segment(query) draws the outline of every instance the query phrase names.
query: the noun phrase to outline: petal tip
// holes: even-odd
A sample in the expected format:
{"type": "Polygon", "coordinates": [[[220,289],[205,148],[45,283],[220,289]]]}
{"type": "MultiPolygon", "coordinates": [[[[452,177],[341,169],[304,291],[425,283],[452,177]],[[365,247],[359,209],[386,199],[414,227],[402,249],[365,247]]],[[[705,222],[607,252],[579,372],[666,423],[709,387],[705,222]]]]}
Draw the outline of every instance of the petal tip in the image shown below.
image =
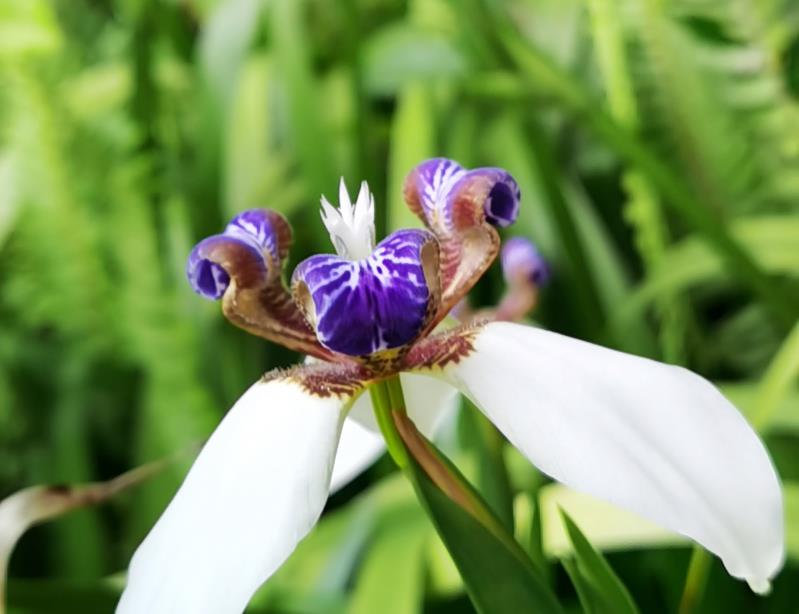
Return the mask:
{"type": "Polygon", "coordinates": [[[763,596],[767,596],[771,592],[772,588],[771,582],[769,580],[761,578],[747,578],[746,581],[752,591],[759,595],[763,596]]]}
{"type": "Polygon", "coordinates": [[[223,296],[230,283],[230,277],[221,265],[203,256],[203,244],[199,243],[192,251],[187,261],[186,274],[193,291],[204,298],[211,300],[218,300],[223,296]]]}

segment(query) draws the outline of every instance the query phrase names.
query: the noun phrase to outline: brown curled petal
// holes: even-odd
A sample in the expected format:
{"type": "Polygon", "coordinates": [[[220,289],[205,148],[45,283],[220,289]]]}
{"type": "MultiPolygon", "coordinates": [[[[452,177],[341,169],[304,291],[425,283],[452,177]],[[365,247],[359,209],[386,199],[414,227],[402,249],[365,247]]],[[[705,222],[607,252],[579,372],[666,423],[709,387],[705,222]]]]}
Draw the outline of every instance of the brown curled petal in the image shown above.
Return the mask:
{"type": "Polygon", "coordinates": [[[512,223],[518,214],[520,197],[518,185],[506,171],[496,168],[483,168],[467,171],[451,160],[433,159],[420,164],[406,178],[404,189],[405,200],[410,207],[436,235],[440,245],[442,298],[438,313],[427,330],[431,330],[468,292],[493,261],[499,252],[500,240],[495,227],[503,227],[512,223]]]}
{"type": "Polygon", "coordinates": [[[232,220],[223,233],[205,239],[196,246],[189,257],[186,274],[195,291],[207,298],[222,298],[223,313],[231,322],[249,332],[299,352],[330,360],[332,353],[319,344],[312,329],[294,302],[283,282],[283,267],[292,239],[291,228],[283,216],[266,208],[244,211],[232,220]]]}

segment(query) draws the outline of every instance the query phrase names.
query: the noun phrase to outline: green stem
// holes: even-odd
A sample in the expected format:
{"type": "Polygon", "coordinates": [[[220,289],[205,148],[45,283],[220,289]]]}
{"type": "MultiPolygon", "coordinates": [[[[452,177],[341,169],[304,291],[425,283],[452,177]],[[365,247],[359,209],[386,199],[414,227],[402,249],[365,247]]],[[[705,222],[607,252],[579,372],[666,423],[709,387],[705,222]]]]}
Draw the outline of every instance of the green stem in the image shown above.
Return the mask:
{"type": "Polygon", "coordinates": [[[384,380],[373,383],[368,388],[377,421],[386,443],[390,455],[394,461],[404,471],[408,466],[409,461],[406,449],[401,437],[398,432],[392,414],[396,412],[404,414],[406,411],[399,378],[395,375],[388,380],[384,380]]]}
{"type": "Polygon", "coordinates": [[[700,604],[708,579],[712,561],[710,554],[699,546],[695,546],[693,550],[680,603],[678,609],[678,614],[691,614],[696,608],[700,604]]]}

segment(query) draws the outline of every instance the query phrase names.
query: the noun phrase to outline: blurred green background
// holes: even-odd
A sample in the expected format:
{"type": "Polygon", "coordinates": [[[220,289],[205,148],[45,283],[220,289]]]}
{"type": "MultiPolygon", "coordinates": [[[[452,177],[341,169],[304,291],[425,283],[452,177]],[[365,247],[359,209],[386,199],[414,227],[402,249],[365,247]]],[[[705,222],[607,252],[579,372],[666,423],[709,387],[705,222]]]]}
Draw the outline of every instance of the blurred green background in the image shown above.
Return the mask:
{"type": "MultiPolygon", "coordinates": [[[[10,564],[9,607],[12,612],[111,612],[129,556],[177,487],[197,443],[209,434],[229,405],[264,371],[298,358],[232,327],[216,305],[193,295],[184,279],[184,260],[195,241],[220,230],[233,213],[255,206],[271,207],[290,217],[296,230],[291,266],[311,253],[332,251],[318,216],[319,194],[335,195],[341,174],[353,188],[365,178],[376,194],[378,231],[415,223],[401,200],[401,180],[418,161],[436,155],[453,157],[466,166],[506,166],[522,185],[522,214],[510,233],[533,238],[555,271],[534,319],[549,329],[689,367],[716,381],[762,432],[785,484],[789,560],[770,597],[759,599],[715,562],[695,566],[689,600],[682,597],[691,546],[553,485],[496,440],[472,411],[465,411],[441,444],[498,508],[515,512],[517,536],[527,544],[533,517],[541,520],[552,585],[571,611],[581,611],[575,590],[556,558],[570,555],[556,507],[565,507],[610,562],[643,612],[799,612],[799,5],[793,0],[38,0],[0,0],[0,498],[30,484],[93,482],[182,450],[188,452],[156,478],[105,503],[33,529],[21,541],[10,564]]],[[[407,485],[385,459],[332,498],[319,528],[253,600],[252,613],[472,613],[456,571],[407,485]]],[[[474,291],[474,303],[491,304],[502,291],[501,274],[493,269],[474,291]]]]}

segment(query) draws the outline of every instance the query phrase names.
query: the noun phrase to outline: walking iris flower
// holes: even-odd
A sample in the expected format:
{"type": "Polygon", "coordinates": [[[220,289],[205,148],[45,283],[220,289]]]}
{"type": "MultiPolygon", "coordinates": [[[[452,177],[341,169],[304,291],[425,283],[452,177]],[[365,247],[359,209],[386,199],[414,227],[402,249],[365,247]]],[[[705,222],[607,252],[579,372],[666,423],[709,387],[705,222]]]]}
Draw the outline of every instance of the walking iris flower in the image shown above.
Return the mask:
{"type": "MultiPolygon", "coordinates": [[[[328,497],[337,449],[346,445],[355,420],[369,429],[367,385],[402,373],[410,417],[423,433],[430,431],[456,390],[466,395],[531,462],[554,479],[625,508],[692,539],[720,557],[731,575],[746,580],[755,591],[764,592],[784,560],[781,486],[765,448],[739,412],[706,380],[688,370],[621,353],[533,327],[501,321],[477,321],[438,333],[437,326],[473,286],[500,252],[498,228],[510,225],[519,212],[520,192],[515,180],[501,168],[466,170],[449,159],[425,160],[409,174],[403,189],[406,202],[427,228],[398,230],[374,246],[374,201],[365,182],[353,205],[342,182],[338,210],[322,199],[322,216],[338,255],[316,255],[299,264],[286,288],[282,271],[291,240],[291,228],[280,214],[266,209],[242,212],[218,235],[203,240],[192,250],[186,272],[197,293],[222,302],[223,314],[238,327],[312,357],[305,365],[267,373],[235,403],[204,447],[172,502],[134,555],[118,612],[241,613],[253,593],[285,560],[318,520],[328,497]]],[[[548,274],[537,254],[518,244],[504,253],[507,281],[548,274]]],[[[342,450],[346,474],[359,465],[342,450]]]]}

